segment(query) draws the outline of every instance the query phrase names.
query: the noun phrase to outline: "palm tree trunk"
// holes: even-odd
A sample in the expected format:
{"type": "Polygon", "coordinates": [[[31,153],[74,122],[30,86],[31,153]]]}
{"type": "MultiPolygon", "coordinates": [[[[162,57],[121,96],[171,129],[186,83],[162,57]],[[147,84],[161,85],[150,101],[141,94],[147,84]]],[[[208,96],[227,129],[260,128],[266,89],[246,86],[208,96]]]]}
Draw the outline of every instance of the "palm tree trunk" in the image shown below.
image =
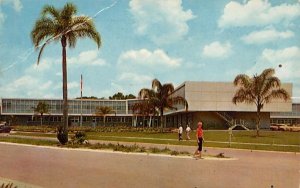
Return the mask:
{"type": "Polygon", "coordinates": [[[43,123],[43,114],[41,112],[41,127],[43,123]]]}
{"type": "Polygon", "coordinates": [[[261,136],[259,135],[260,121],[260,110],[261,110],[259,106],[257,108],[257,117],[256,130],[257,137],[261,136]]]}
{"type": "Polygon", "coordinates": [[[152,116],[150,114],[149,119],[149,125],[147,126],[151,127],[152,120],[152,116]]]}
{"type": "Polygon", "coordinates": [[[62,67],[63,85],[63,130],[64,134],[68,135],[68,99],[67,78],[67,70],[66,53],[66,37],[64,36],[63,35],[61,40],[62,48],[62,67]]]}
{"type": "Polygon", "coordinates": [[[161,107],[160,112],[160,120],[161,128],[161,132],[162,132],[164,124],[163,126],[163,110],[161,107]]]}

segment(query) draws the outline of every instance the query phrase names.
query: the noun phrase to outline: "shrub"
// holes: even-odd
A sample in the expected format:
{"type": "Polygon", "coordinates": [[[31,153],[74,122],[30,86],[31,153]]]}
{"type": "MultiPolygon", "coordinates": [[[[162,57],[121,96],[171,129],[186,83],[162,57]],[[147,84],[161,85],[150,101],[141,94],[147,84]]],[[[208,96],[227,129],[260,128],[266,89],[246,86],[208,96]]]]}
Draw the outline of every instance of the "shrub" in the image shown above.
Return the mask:
{"type": "Polygon", "coordinates": [[[74,144],[83,144],[87,143],[87,137],[85,133],[80,131],[77,131],[73,137],[72,138],[71,143],[74,144]]]}
{"type": "Polygon", "coordinates": [[[160,149],[151,147],[149,149],[150,154],[151,153],[160,153],[161,152],[160,149]]]}
{"type": "Polygon", "coordinates": [[[98,144],[91,145],[90,148],[93,149],[109,149],[110,147],[106,144],[96,143],[98,144]]]}
{"type": "Polygon", "coordinates": [[[172,152],[169,154],[174,155],[176,156],[180,154],[179,152],[174,150],[175,151],[170,151],[172,152]]]}
{"type": "Polygon", "coordinates": [[[225,158],[225,157],[224,153],[220,153],[215,156],[218,158],[225,158]]]}
{"type": "Polygon", "coordinates": [[[161,152],[166,153],[170,153],[172,151],[167,147],[165,147],[165,148],[161,150],[161,152]]]}
{"type": "Polygon", "coordinates": [[[185,151],[181,151],[180,154],[181,155],[190,155],[190,152],[185,151]]]}
{"type": "Polygon", "coordinates": [[[65,145],[68,141],[68,133],[64,130],[62,126],[58,126],[57,131],[57,137],[59,141],[62,145],[65,145]]]}

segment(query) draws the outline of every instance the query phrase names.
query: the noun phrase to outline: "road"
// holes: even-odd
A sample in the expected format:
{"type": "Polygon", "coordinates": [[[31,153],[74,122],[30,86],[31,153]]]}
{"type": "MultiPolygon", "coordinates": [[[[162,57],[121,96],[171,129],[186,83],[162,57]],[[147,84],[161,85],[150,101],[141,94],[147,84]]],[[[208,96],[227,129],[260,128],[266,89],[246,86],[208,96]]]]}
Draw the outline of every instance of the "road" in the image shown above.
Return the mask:
{"type": "Polygon", "coordinates": [[[143,154],[132,154],[86,150],[68,149],[45,147],[0,143],[0,179],[8,179],[26,183],[26,187],[34,186],[45,187],[113,187],[162,188],[175,187],[186,188],[184,187],[197,188],[203,187],[210,188],[222,188],[226,187],[235,188],[250,188],[255,187],[260,188],[268,188],[272,186],[275,188],[299,188],[300,172],[300,154],[291,153],[267,152],[243,150],[219,149],[207,148],[208,153],[222,151],[235,160],[213,160],[209,158],[198,160],[193,159],[189,157],[175,157],[159,156],[143,154]]]}

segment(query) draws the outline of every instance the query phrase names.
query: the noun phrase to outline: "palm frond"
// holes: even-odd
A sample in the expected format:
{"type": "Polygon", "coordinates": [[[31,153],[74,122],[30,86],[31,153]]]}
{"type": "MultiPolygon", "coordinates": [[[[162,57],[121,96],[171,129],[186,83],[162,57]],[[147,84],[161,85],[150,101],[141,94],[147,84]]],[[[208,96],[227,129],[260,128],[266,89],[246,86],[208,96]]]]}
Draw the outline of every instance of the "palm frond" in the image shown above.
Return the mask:
{"type": "Polygon", "coordinates": [[[60,14],[61,19],[62,19],[64,24],[69,25],[71,22],[73,15],[75,15],[77,12],[77,7],[72,3],[66,3],[62,10],[60,14]]]}
{"type": "Polygon", "coordinates": [[[276,89],[271,91],[269,95],[264,98],[265,103],[270,103],[272,99],[282,99],[286,101],[290,99],[290,95],[289,94],[285,89],[281,88],[280,89],[276,89]]]}
{"type": "Polygon", "coordinates": [[[75,34],[76,33],[71,32],[73,33],[69,33],[67,36],[67,43],[68,43],[70,48],[75,48],[77,40],[77,38],[75,34]]]}
{"type": "Polygon", "coordinates": [[[97,44],[98,48],[100,48],[102,42],[101,41],[101,36],[99,32],[98,33],[94,24],[90,18],[85,16],[78,16],[73,18],[71,25],[72,32],[75,33],[76,36],[81,37],[88,37],[94,40],[97,44]]]}
{"type": "Polygon", "coordinates": [[[53,36],[55,32],[55,25],[54,21],[48,18],[42,18],[38,20],[37,21],[31,33],[31,38],[36,48],[38,48],[39,44],[48,38],[53,36]]]}
{"type": "Polygon", "coordinates": [[[261,77],[264,79],[270,78],[271,77],[275,74],[275,70],[271,68],[267,68],[269,69],[266,69],[258,76],[261,77]]]}
{"type": "Polygon", "coordinates": [[[162,88],[162,92],[164,96],[168,96],[174,92],[174,88],[173,84],[169,83],[165,84],[163,84],[162,88]]]}
{"type": "Polygon", "coordinates": [[[160,92],[161,88],[162,88],[162,84],[161,83],[158,79],[154,79],[152,82],[152,89],[156,91],[156,92],[160,92]]]}
{"type": "Polygon", "coordinates": [[[241,103],[245,102],[245,103],[249,104],[254,103],[256,102],[256,98],[255,97],[250,89],[242,88],[241,88],[237,90],[232,100],[232,101],[234,104],[241,103]]]}
{"type": "Polygon", "coordinates": [[[46,42],[45,42],[40,49],[38,56],[37,63],[38,66],[44,49],[48,43],[46,42]]]}
{"type": "Polygon", "coordinates": [[[59,20],[60,14],[59,12],[54,6],[50,5],[45,5],[44,8],[43,8],[41,13],[42,17],[44,17],[48,15],[49,13],[54,19],[59,20]]]}
{"type": "Polygon", "coordinates": [[[236,76],[233,83],[234,83],[235,86],[239,86],[248,87],[250,83],[250,79],[251,80],[249,76],[244,74],[240,74],[236,76]]]}
{"type": "Polygon", "coordinates": [[[263,85],[261,93],[261,96],[267,96],[270,91],[274,89],[279,88],[281,86],[281,82],[280,82],[279,78],[275,77],[271,77],[267,79],[266,79],[263,85]]]}

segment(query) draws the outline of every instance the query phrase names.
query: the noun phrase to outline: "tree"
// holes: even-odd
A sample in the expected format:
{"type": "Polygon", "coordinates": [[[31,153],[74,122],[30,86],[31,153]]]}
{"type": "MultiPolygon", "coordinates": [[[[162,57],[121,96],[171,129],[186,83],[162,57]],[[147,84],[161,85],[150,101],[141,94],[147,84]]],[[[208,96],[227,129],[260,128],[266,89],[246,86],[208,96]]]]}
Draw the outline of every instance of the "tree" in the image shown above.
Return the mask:
{"type": "MultiPolygon", "coordinates": [[[[148,117],[149,115],[149,121],[150,119],[148,126],[149,128],[151,125],[152,117],[156,115],[157,114],[157,110],[154,103],[151,102],[151,100],[146,99],[136,103],[132,106],[132,110],[134,114],[139,114],[145,117],[145,116],[148,117]]],[[[144,127],[144,123],[143,121],[143,125],[144,127]]]]}
{"type": "Polygon", "coordinates": [[[188,104],[184,97],[178,96],[174,96],[170,95],[174,92],[174,87],[172,83],[161,84],[161,83],[158,79],[154,79],[152,82],[152,89],[149,89],[145,88],[141,89],[139,93],[139,97],[143,99],[147,99],[151,101],[151,102],[155,107],[159,109],[160,117],[160,124],[162,129],[164,125],[163,122],[163,117],[164,109],[178,109],[173,105],[177,103],[183,103],[185,106],[186,111],[188,108],[188,104]]]}
{"type": "Polygon", "coordinates": [[[136,99],[136,96],[132,94],[127,94],[129,95],[125,95],[125,99],[136,99]]]}
{"type": "Polygon", "coordinates": [[[31,37],[34,45],[36,49],[39,49],[37,64],[39,64],[40,59],[43,51],[46,45],[53,41],[60,41],[62,46],[62,63],[63,93],[63,126],[59,129],[58,138],[64,138],[58,140],[64,145],[68,140],[68,117],[67,76],[67,64],[66,55],[67,57],[66,48],[68,44],[70,48],[74,48],[78,39],[80,38],[89,37],[97,43],[99,49],[101,45],[101,38],[99,33],[97,32],[93,22],[90,17],[84,16],[76,16],[77,10],[76,6],[72,3],[68,3],[61,9],[57,9],[51,5],[47,5],[43,8],[41,12],[41,16],[36,22],[31,33],[31,37]]]}
{"type": "Polygon", "coordinates": [[[274,76],[276,70],[269,68],[271,69],[266,69],[259,75],[255,75],[251,78],[247,75],[243,74],[237,75],[233,82],[238,88],[232,100],[234,104],[240,103],[255,104],[257,112],[256,128],[257,136],[259,136],[260,120],[261,120],[260,113],[264,106],[264,104],[270,103],[274,99],[283,99],[286,101],[290,99],[290,95],[288,93],[285,89],[281,88],[281,84],[280,79],[274,76]]]}
{"type": "Polygon", "coordinates": [[[96,108],[96,113],[94,113],[98,116],[103,116],[103,121],[105,127],[106,120],[105,122],[106,116],[107,114],[111,114],[116,112],[110,107],[108,106],[99,106],[97,107],[96,108]]]}
{"type": "Polygon", "coordinates": [[[109,97],[109,99],[113,100],[111,99],[120,100],[131,99],[135,99],[136,97],[135,96],[131,94],[127,95],[125,95],[121,92],[117,92],[119,93],[116,93],[112,96],[109,97]]]}
{"type": "Polygon", "coordinates": [[[40,101],[37,105],[36,107],[32,107],[34,108],[34,112],[40,114],[41,118],[41,127],[43,123],[43,116],[45,113],[49,113],[50,109],[49,103],[48,105],[46,102],[42,101],[40,101]]]}
{"type": "MultiPolygon", "coordinates": [[[[83,96],[82,99],[98,99],[98,98],[94,96],[89,96],[91,97],[87,96],[83,96]]],[[[81,97],[76,97],[76,99],[81,99],[81,97]]]]}

